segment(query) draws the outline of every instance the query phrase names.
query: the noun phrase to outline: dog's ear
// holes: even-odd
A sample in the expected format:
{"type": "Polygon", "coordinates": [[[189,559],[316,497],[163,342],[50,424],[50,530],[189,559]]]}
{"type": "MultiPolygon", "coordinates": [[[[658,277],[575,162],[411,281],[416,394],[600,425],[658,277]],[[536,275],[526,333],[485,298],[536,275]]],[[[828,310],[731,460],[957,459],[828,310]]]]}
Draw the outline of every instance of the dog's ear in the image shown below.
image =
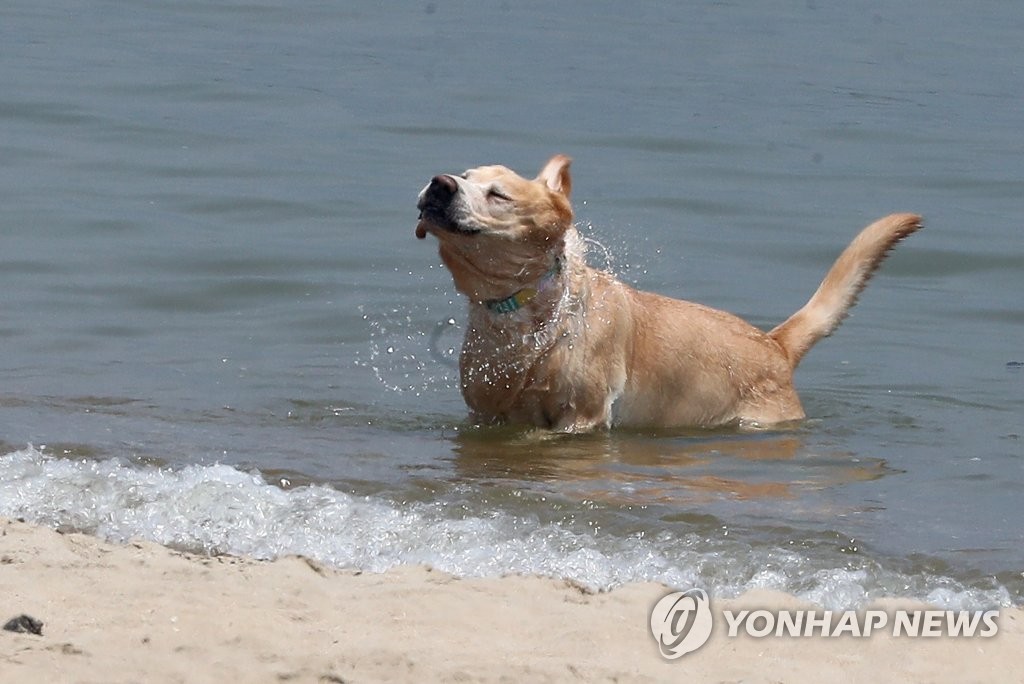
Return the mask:
{"type": "Polygon", "coordinates": [[[572,183],[569,168],[572,161],[567,155],[559,154],[551,158],[540,172],[536,180],[543,182],[550,189],[563,195],[568,198],[571,191],[572,183]]]}

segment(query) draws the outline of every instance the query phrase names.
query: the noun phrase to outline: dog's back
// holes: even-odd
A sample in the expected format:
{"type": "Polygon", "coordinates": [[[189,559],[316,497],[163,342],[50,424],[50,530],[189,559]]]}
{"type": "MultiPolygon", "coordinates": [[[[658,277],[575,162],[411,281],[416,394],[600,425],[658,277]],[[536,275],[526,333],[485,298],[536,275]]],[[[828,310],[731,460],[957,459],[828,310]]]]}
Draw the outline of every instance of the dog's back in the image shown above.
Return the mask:
{"type": "Polygon", "coordinates": [[[791,379],[794,369],[813,344],[835,331],[878,266],[895,244],[921,227],[921,217],[911,214],[895,214],[882,219],[863,229],[838,258],[807,304],[768,334],[727,313],[697,304],[635,291],[636,328],[633,369],[613,419],[617,424],[716,425],[733,422],[767,425],[801,419],[805,415],[791,379]]]}

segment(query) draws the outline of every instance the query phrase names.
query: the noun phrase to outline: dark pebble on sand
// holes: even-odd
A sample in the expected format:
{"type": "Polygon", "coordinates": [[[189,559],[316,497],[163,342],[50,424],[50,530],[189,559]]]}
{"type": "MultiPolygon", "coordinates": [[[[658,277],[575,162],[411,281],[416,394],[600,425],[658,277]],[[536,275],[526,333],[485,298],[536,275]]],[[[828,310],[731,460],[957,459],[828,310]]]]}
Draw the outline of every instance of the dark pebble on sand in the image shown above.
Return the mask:
{"type": "Polygon", "coordinates": [[[25,614],[22,614],[7,621],[3,626],[3,630],[20,633],[29,633],[37,635],[42,635],[43,622],[25,614]]]}

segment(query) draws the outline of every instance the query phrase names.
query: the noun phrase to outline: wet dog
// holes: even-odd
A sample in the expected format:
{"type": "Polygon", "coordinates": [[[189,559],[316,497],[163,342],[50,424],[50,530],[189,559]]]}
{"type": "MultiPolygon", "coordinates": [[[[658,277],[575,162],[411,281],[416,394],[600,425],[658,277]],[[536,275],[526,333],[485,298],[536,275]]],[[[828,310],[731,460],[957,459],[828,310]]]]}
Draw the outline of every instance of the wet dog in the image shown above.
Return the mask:
{"type": "Polygon", "coordinates": [[[468,322],[460,359],[461,389],[475,420],[491,423],[513,423],[571,432],[618,426],[647,427],[711,427],[729,424],[765,426],[802,419],[805,414],[793,385],[793,370],[816,341],[833,333],[884,257],[895,244],[921,227],[919,215],[894,213],[866,227],[841,254],[806,305],[768,333],[728,313],[693,303],[637,290],[586,264],[582,241],[572,222],[570,159],[560,154],[550,159],[535,179],[527,179],[502,166],[483,166],[458,175],[436,175],[418,196],[417,238],[432,234],[438,239],[440,257],[452,275],[456,289],[470,299],[468,322]]]}

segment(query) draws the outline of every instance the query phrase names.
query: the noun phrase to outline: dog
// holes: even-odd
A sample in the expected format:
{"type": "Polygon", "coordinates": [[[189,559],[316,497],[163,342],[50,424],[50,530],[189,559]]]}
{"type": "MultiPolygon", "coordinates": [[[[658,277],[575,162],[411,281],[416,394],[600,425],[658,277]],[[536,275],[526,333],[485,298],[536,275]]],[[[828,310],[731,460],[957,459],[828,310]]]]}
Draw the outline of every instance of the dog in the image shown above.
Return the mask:
{"type": "Polygon", "coordinates": [[[889,215],[863,229],[838,258],[805,306],[767,333],[727,312],[631,288],[606,272],[588,266],[570,202],[572,183],[569,156],[556,155],[530,180],[503,166],[482,166],[457,175],[437,174],[418,195],[419,219],[414,233],[421,239],[432,233],[438,240],[440,258],[450,272],[457,290],[469,299],[468,322],[459,362],[462,393],[474,420],[483,423],[511,423],[563,432],[583,432],[614,427],[655,428],[771,427],[803,419],[805,414],[793,384],[793,371],[812,345],[835,330],[890,249],[922,226],[921,216],[908,213],[889,215]]]}

